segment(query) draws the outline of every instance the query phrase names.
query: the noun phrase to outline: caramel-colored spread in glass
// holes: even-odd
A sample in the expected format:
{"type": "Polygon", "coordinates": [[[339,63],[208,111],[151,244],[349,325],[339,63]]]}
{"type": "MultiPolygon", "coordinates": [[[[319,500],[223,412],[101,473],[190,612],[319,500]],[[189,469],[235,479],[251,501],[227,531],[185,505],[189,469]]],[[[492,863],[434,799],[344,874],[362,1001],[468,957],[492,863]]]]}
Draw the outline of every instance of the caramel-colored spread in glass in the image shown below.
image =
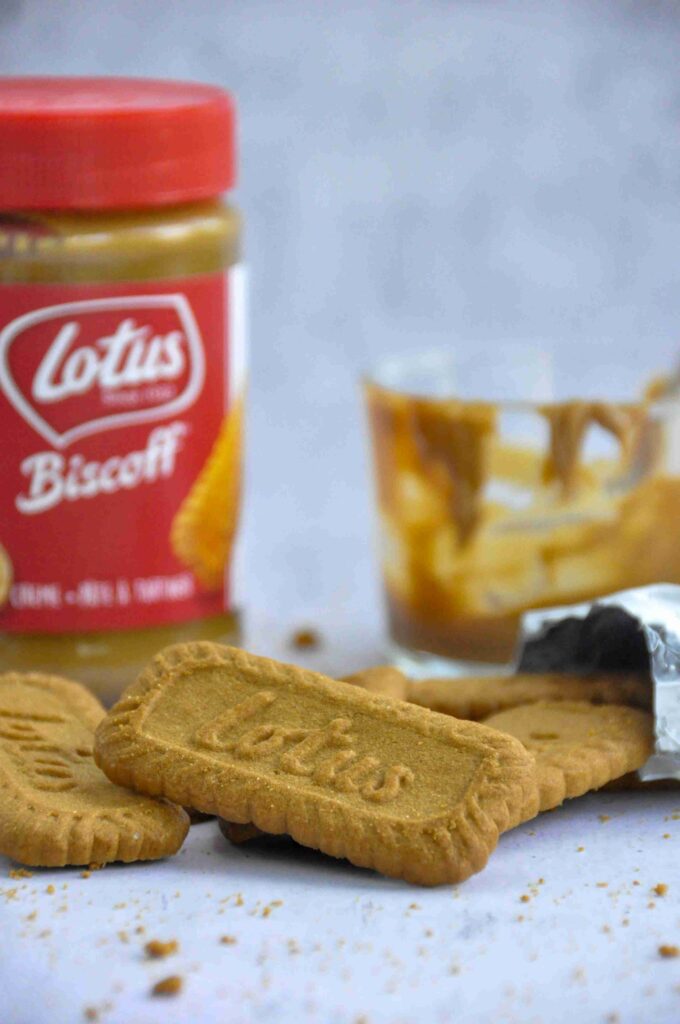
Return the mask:
{"type": "Polygon", "coordinates": [[[495,426],[495,408],[482,403],[468,404],[452,401],[445,402],[445,410],[435,408],[431,403],[421,400],[413,400],[413,423],[414,439],[423,464],[432,478],[434,486],[439,485],[446,500],[462,546],[473,536],[479,525],[481,496],[488,475],[490,446],[495,426]]]}
{"type": "Polygon", "coordinates": [[[666,580],[680,583],[680,544],[672,526],[680,508],[680,478],[671,475],[665,465],[664,416],[651,408],[648,398],[639,404],[577,401],[531,407],[497,407],[492,404],[411,396],[368,384],[367,399],[374,445],[386,591],[393,639],[405,646],[462,660],[501,663],[512,657],[520,615],[528,609],[584,600],[627,587],[666,580]],[[535,416],[536,448],[511,439],[505,420],[514,416],[535,416]],[[612,456],[587,459],[584,450],[592,430],[612,438],[617,449],[612,456]]]}
{"type": "MultiPolygon", "coordinates": [[[[85,284],[172,279],[219,271],[237,262],[240,254],[240,216],[234,208],[218,200],[131,212],[47,213],[0,217],[0,284],[60,283],[85,284]]],[[[60,634],[0,634],[0,669],[55,672],[85,681],[105,700],[113,700],[158,650],[167,644],[201,638],[236,643],[239,635],[237,614],[230,613],[198,621],[130,630],[60,634]]],[[[0,588],[4,576],[0,565],[0,588]]]]}
{"type": "Polygon", "coordinates": [[[601,402],[572,401],[543,407],[542,412],[550,426],[550,448],[544,471],[544,479],[547,483],[558,481],[564,497],[574,496],[580,485],[579,475],[582,462],[581,456],[587,431],[593,425],[597,425],[617,440],[620,449],[622,466],[627,466],[641,440],[641,434],[647,424],[641,407],[618,405],[601,402]]]}

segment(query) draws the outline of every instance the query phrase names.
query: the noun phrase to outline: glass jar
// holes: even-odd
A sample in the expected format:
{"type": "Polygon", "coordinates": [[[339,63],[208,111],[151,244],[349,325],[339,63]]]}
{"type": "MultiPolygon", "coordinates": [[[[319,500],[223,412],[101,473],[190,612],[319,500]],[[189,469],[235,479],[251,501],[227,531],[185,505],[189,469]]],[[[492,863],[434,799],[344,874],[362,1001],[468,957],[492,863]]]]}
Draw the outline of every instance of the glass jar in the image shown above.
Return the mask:
{"type": "Polygon", "coordinates": [[[58,673],[85,681],[106,701],[112,700],[158,649],[170,643],[202,638],[237,642],[238,622],[231,595],[230,570],[239,517],[244,363],[240,214],[220,196],[234,184],[234,109],[228,94],[213,87],[144,80],[87,79],[0,79],[0,130],[4,138],[0,174],[0,668],[58,673]]]}
{"type": "Polygon", "coordinates": [[[583,354],[571,349],[565,366],[549,348],[502,344],[452,346],[452,350],[386,361],[365,384],[376,474],[383,574],[392,649],[396,664],[413,677],[471,675],[510,669],[522,613],[532,609],[590,600],[622,589],[657,582],[680,582],[680,405],[677,379],[669,362],[642,370],[640,359],[611,346],[607,355],[594,344],[583,354]]]}

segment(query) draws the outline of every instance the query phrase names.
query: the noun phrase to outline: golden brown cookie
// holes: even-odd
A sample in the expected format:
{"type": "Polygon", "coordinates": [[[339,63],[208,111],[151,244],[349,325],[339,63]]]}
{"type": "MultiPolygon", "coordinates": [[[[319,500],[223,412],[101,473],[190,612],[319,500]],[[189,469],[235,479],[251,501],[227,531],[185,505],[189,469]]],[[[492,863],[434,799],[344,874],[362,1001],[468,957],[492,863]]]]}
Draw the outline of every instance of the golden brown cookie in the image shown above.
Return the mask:
{"type": "Polygon", "coordinates": [[[0,608],[7,602],[12,584],[13,574],[12,564],[8,554],[4,547],[0,544],[0,608]]]}
{"type": "Polygon", "coordinates": [[[641,767],[653,751],[653,716],[646,711],[622,706],[610,705],[596,706],[582,702],[538,702],[510,709],[491,716],[484,721],[486,725],[516,737],[535,758],[540,794],[540,810],[547,810],[557,806],[567,799],[582,795],[641,767]]]}
{"type": "Polygon", "coordinates": [[[601,674],[583,676],[564,674],[519,674],[511,676],[482,676],[447,680],[435,679],[412,683],[409,689],[409,700],[437,711],[472,720],[484,720],[489,714],[536,701],[568,701],[587,702],[598,705],[611,704],[651,707],[652,684],[641,675],[629,673],[615,674],[601,674]]]}
{"type": "Polygon", "coordinates": [[[301,844],[396,877],[424,884],[460,881],[483,867],[500,833],[537,813],[538,795],[533,762],[518,741],[478,724],[458,721],[303,670],[212,643],[192,643],[169,648],[159,654],[98,727],[95,748],[96,761],[115,782],[275,834],[286,833],[301,844]]]}
{"type": "Polygon", "coordinates": [[[342,681],[359,686],[370,692],[399,699],[406,700],[410,685],[409,679],[398,669],[389,665],[379,665],[342,677],[342,681]]]}
{"type": "Polygon", "coordinates": [[[482,721],[492,713],[539,700],[560,701],[587,701],[594,704],[623,704],[642,707],[651,707],[652,682],[637,674],[600,674],[585,676],[566,674],[519,674],[515,675],[425,679],[420,681],[410,681],[395,669],[383,666],[357,674],[346,679],[378,693],[397,697],[441,713],[468,720],[482,721]],[[396,673],[404,681],[400,691],[398,677],[390,673],[396,673]]]}
{"type": "Polygon", "coordinates": [[[94,730],[106,712],[96,699],[79,684],[47,675],[8,673],[0,676],[0,852],[30,866],[59,866],[155,859],[178,852],[188,829],[188,818],[180,808],[141,796],[112,784],[93,762],[94,730]]]}

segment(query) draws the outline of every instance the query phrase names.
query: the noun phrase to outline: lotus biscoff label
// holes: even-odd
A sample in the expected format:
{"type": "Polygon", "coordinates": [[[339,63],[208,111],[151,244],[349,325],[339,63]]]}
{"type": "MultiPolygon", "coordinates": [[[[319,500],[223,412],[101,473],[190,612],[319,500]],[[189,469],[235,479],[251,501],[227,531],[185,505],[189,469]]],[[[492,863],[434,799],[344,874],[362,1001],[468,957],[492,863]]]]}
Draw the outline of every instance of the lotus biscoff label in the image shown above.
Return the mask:
{"type": "Polygon", "coordinates": [[[20,632],[61,632],[131,628],[182,622],[218,614],[230,607],[229,565],[238,512],[240,480],[242,354],[241,275],[238,267],[227,272],[170,281],[101,286],[39,285],[2,286],[0,297],[0,630],[20,632]]]}

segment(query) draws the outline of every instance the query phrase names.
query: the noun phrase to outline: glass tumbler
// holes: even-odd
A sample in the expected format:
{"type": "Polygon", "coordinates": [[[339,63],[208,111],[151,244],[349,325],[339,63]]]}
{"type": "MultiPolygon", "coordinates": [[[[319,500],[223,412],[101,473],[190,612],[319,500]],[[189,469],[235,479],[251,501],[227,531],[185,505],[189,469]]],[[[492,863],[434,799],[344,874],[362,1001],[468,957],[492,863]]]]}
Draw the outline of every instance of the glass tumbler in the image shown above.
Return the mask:
{"type": "Polygon", "coordinates": [[[591,362],[586,373],[573,352],[569,374],[561,372],[549,348],[499,344],[386,360],[364,382],[376,481],[381,559],[392,659],[412,677],[499,673],[511,666],[521,616],[527,610],[588,600],[622,589],[654,582],[680,582],[680,403],[676,374],[642,374],[639,366],[608,372],[606,359],[591,362]]]}

